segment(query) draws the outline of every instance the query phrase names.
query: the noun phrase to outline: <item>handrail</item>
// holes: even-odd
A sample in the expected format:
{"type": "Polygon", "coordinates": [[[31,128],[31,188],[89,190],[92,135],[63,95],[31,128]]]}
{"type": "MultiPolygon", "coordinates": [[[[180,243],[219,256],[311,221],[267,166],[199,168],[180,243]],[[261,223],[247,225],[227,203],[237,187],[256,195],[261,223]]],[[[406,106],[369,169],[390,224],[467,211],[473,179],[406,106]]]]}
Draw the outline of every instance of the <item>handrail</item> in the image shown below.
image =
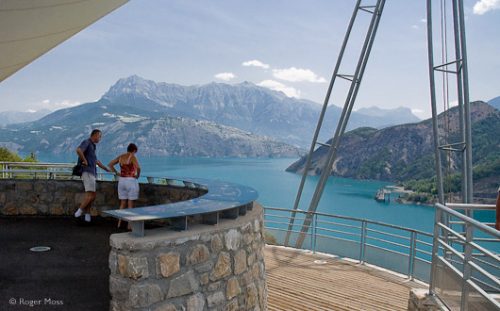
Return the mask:
{"type": "MultiPolygon", "coordinates": [[[[373,263],[367,255],[367,245],[373,250],[377,249],[388,254],[396,254],[399,256],[407,257],[406,274],[412,280],[415,276],[415,261],[429,263],[432,234],[423,231],[377,221],[348,216],[331,214],[320,212],[309,212],[299,209],[295,210],[276,207],[265,206],[265,226],[269,229],[285,232],[289,232],[285,228],[288,223],[281,220],[289,218],[279,213],[271,213],[273,212],[294,213],[298,215],[313,217],[314,221],[309,234],[311,238],[310,249],[315,253],[317,249],[317,238],[322,238],[333,239],[337,241],[352,242],[359,244],[359,254],[357,258],[350,256],[362,263],[373,263]],[[341,223],[334,220],[324,218],[331,218],[339,220],[345,220],[356,223],[341,223]],[[401,231],[405,232],[406,236],[399,232],[396,235],[393,230],[401,231]],[[428,238],[429,244],[422,240],[422,237],[428,238]],[[429,248],[429,252],[421,248],[429,248]],[[325,225],[331,226],[327,229],[325,225]]],[[[294,225],[290,232],[299,234],[300,230],[295,228],[300,227],[300,225],[294,225]]],[[[427,278],[419,276],[423,281],[427,281],[427,278]]],[[[329,253],[335,254],[335,251],[332,249],[329,253]]],[[[305,244],[303,248],[309,248],[305,244]]],[[[384,268],[391,268],[384,265],[384,268]]],[[[337,251],[336,255],[340,255],[337,251]]]]}
{"type": "MultiPolygon", "coordinates": [[[[265,221],[266,229],[276,230],[280,232],[288,232],[285,221],[289,218],[286,214],[295,213],[304,217],[312,217],[314,221],[308,234],[311,242],[303,247],[316,252],[318,245],[316,240],[320,238],[359,244],[359,255],[353,255],[353,249],[347,252],[352,255],[341,255],[357,259],[361,263],[373,263],[367,253],[367,247],[371,248],[372,254],[375,250],[380,253],[395,254],[408,258],[402,263],[407,265],[407,276],[411,279],[416,277],[424,281],[432,281],[432,275],[428,278],[421,274],[426,272],[424,265],[434,273],[436,262],[434,244],[430,239],[435,236],[430,233],[401,226],[361,218],[317,212],[309,212],[302,210],[293,210],[284,208],[265,206],[265,221]],[[338,222],[345,219],[346,223],[338,222]],[[418,267],[419,275],[415,274],[418,267]],[[375,246],[372,242],[376,242],[375,246]]],[[[459,212],[443,206],[452,217],[457,218],[467,226],[483,232],[493,237],[486,239],[484,235],[466,238],[465,234],[447,227],[444,228],[442,223],[437,224],[438,231],[445,230],[449,235],[456,234],[455,240],[449,238],[437,241],[439,248],[447,250],[439,258],[440,262],[446,259],[447,254],[455,254],[457,260],[451,258],[447,265],[454,267],[462,267],[462,261],[469,260],[470,269],[476,272],[467,279],[467,284],[473,283],[472,289],[487,286],[491,289],[497,281],[482,279],[478,282],[473,281],[477,273],[488,276],[498,275],[499,257],[483,243],[499,242],[500,232],[474,219],[467,217],[459,212]],[[452,246],[460,239],[462,247],[452,246]],[[478,256],[482,257],[481,261],[471,262],[478,256]],[[491,273],[493,269],[495,273],[491,273]]],[[[493,206],[476,204],[471,207],[477,210],[491,210],[493,206]]],[[[456,209],[466,209],[471,206],[459,204],[452,204],[456,209]]],[[[339,249],[323,250],[320,251],[339,255],[339,249]]],[[[295,225],[290,232],[296,234],[300,231],[299,225],[295,225]]],[[[384,261],[380,266],[394,271],[394,267],[387,266],[384,261]]],[[[484,299],[493,304],[494,298],[488,297],[484,299]]],[[[436,210],[440,211],[442,206],[437,206],[436,210]]]]}
{"type": "Polygon", "coordinates": [[[48,167],[53,166],[57,167],[59,166],[66,167],[70,167],[76,164],[66,162],[62,163],[42,162],[16,162],[4,161],[0,161],[0,165],[23,166],[35,167],[40,166],[46,166],[48,167]]]}
{"type": "Polygon", "coordinates": [[[496,208],[497,207],[493,204],[476,204],[456,203],[446,203],[446,207],[448,207],[454,209],[459,209],[476,210],[474,209],[483,210],[495,210],[496,208]]]}
{"type": "MultiPolygon", "coordinates": [[[[319,212],[311,212],[313,214],[320,216],[324,216],[331,217],[348,220],[359,221],[364,221],[371,224],[379,225],[396,229],[414,231],[419,234],[426,235],[432,238],[432,234],[427,232],[416,229],[413,229],[405,227],[387,223],[366,219],[359,218],[348,216],[332,214],[325,213],[319,212]]],[[[272,210],[283,211],[287,212],[292,211],[289,209],[265,206],[265,210],[272,210]]],[[[311,213],[297,208],[296,212],[306,214],[311,213]]]]}
{"type": "MultiPolygon", "coordinates": [[[[461,280],[461,291],[460,302],[461,310],[467,310],[474,301],[470,301],[470,291],[474,291],[473,296],[480,296],[474,299],[487,304],[491,308],[500,309],[498,282],[500,259],[498,252],[500,248],[500,232],[484,224],[453,209],[470,210],[492,210],[494,205],[466,204],[459,204],[455,203],[446,205],[435,203],[436,212],[432,256],[431,279],[429,290],[430,294],[435,295],[446,304],[456,303],[456,297],[450,297],[446,295],[448,283],[441,283],[443,279],[452,278],[457,278],[461,280]],[[452,229],[452,225],[461,226],[459,231],[452,229]],[[481,237],[476,237],[475,231],[483,232],[481,237]],[[440,268],[444,265],[447,269],[440,268]],[[452,216],[455,221],[451,221],[452,216]],[[483,245],[478,244],[483,241],[483,245]],[[476,259],[481,256],[481,260],[476,259]],[[484,244],[487,240],[488,245],[484,244]],[[455,220],[458,219],[460,223],[455,220]]],[[[484,303],[483,308],[488,308],[484,303]]]]}
{"type": "MultiPolygon", "coordinates": [[[[474,226],[486,233],[494,236],[500,239],[500,231],[487,226],[480,222],[476,220],[458,212],[451,208],[436,202],[435,207],[457,218],[458,218],[466,223],[474,226]]],[[[465,208],[463,207],[469,204],[447,204],[450,206],[456,206],[460,208],[465,208]]],[[[471,208],[479,209],[477,204],[475,205],[471,204],[471,208]]],[[[486,209],[492,206],[494,207],[494,205],[485,205],[486,209]]]]}

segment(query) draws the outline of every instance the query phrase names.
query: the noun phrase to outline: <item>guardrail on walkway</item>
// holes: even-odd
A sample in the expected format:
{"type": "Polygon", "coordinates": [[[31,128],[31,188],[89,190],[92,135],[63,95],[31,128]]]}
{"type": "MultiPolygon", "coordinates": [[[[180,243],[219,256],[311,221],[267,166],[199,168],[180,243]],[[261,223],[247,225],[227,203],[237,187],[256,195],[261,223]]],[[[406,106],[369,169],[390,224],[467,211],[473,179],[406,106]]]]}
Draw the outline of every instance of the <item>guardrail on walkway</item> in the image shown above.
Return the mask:
{"type": "MultiPolygon", "coordinates": [[[[370,220],[324,213],[314,212],[311,226],[303,245],[303,249],[308,249],[314,252],[318,251],[358,260],[361,263],[369,263],[407,275],[410,279],[414,278],[428,282],[430,274],[432,243],[432,234],[417,230],[370,220]]],[[[289,209],[265,207],[265,222],[266,230],[272,232],[277,244],[283,244],[285,234],[293,211],[289,209]]],[[[301,225],[294,225],[289,243],[293,245],[301,230],[301,225]]],[[[308,212],[301,210],[296,210],[296,219],[305,218],[308,212]]]]}
{"type": "MultiPolygon", "coordinates": [[[[0,161],[0,178],[5,179],[19,178],[24,179],[81,179],[77,176],[72,176],[72,168],[77,163],[57,163],[35,162],[8,162],[0,161]]],[[[164,184],[172,186],[176,186],[192,188],[203,187],[200,185],[196,185],[191,182],[185,181],[179,178],[151,177],[153,176],[141,176],[140,181],[149,183],[164,184]]],[[[96,166],[97,172],[96,180],[105,181],[117,180],[117,174],[107,172],[96,166]]]]}
{"type": "Polygon", "coordinates": [[[449,309],[472,310],[500,310],[500,259],[499,255],[500,249],[500,231],[492,228],[455,210],[460,208],[466,214],[471,214],[470,211],[485,210],[492,210],[496,207],[492,205],[464,204],[436,204],[436,214],[434,230],[433,255],[431,272],[430,293],[436,295],[449,309]]]}

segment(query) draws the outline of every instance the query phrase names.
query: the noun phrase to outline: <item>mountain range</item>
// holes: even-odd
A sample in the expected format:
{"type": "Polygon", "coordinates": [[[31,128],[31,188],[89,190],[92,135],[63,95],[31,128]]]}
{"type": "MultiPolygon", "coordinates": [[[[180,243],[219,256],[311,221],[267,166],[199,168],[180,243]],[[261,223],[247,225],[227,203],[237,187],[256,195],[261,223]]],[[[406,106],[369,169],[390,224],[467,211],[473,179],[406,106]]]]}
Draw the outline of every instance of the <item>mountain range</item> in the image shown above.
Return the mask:
{"type": "MultiPolygon", "coordinates": [[[[309,146],[321,109],[321,105],[308,100],[299,99],[288,97],[283,93],[264,88],[248,82],[232,85],[220,83],[214,83],[198,86],[183,86],[175,84],[159,83],[136,76],[121,79],[114,85],[101,97],[109,102],[132,106],[150,107],[158,113],[163,113],[168,115],[210,121],[224,125],[238,128],[255,134],[273,137],[280,141],[296,145],[302,147],[309,146]]],[[[393,110],[378,109],[376,114],[373,109],[366,109],[359,112],[353,112],[349,125],[351,129],[361,126],[368,126],[379,128],[390,125],[407,123],[420,121],[408,108],[400,108],[393,110]]],[[[325,138],[334,131],[342,109],[334,105],[330,105],[325,116],[324,131],[325,138]]]]}
{"type": "Polygon", "coordinates": [[[488,104],[500,110],[500,96],[496,97],[488,101],[488,104]]]}
{"type": "Polygon", "coordinates": [[[299,155],[300,150],[296,147],[280,142],[268,137],[255,135],[235,128],[217,124],[213,122],[179,117],[172,117],[146,110],[141,107],[116,104],[104,99],[99,101],[57,111],[37,121],[6,126],[0,130],[0,145],[17,152],[26,153],[30,152],[51,154],[74,153],[75,148],[83,139],[87,138],[92,128],[100,128],[103,133],[103,138],[98,147],[99,154],[117,154],[125,151],[128,144],[133,141],[139,146],[141,155],[176,156],[239,157],[290,157],[299,155]]]}
{"type": "MultiPolygon", "coordinates": [[[[432,124],[432,120],[428,119],[418,123],[398,125],[378,130],[373,128],[365,127],[348,132],[342,138],[335,161],[332,167],[332,174],[339,176],[360,179],[372,179],[390,181],[394,182],[432,178],[435,174],[432,124]]],[[[485,102],[473,102],[471,106],[473,149],[473,167],[481,172],[475,175],[475,194],[482,192],[488,195],[495,194],[498,186],[497,174],[500,170],[500,115],[500,111],[485,102]]],[[[448,119],[449,133],[449,140],[453,142],[460,141],[458,128],[459,124],[459,115],[457,106],[438,116],[442,127],[444,118],[448,119]]],[[[313,153],[311,166],[308,175],[320,175],[326,159],[328,148],[321,146],[313,153]]],[[[291,172],[303,173],[306,159],[304,156],[286,169],[291,172]]],[[[456,153],[451,153],[449,158],[450,170],[456,172],[461,166],[461,162],[456,153]]],[[[443,155],[443,161],[449,157],[443,155]]],[[[444,132],[441,126],[441,134],[444,132]]]]}
{"type": "Polygon", "coordinates": [[[37,111],[24,111],[26,112],[18,111],[6,111],[0,112],[0,125],[5,125],[19,123],[34,121],[39,119],[52,112],[47,109],[42,109],[37,111]]]}
{"type": "MultiPolygon", "coordinates": [[[[19,124],[8,124],[0,128],[0,145],[17,152],[64,153],[72,153],[77,143],[86,137],[92,128],[100,128],[104,134],[104,143],[98,149],[104,154],[121,152],[129,142],[133,141],[141,145],[141,152],[148,155],[254,157],[297,157],[302,152],[301,147],[308,144],[313,132],[321,106],[314,102],[287,97],[283,93],[271,90],[246,82],[234,85],[215,83],[198,86],[183,86],[174,84],[158,83],[134,75],[117,81],[98,101],[55,111],[38,120],[19,124]]],[[[388,110],[369,108],[353,113],[354,124],[365,124],[379,126],[400,122],[419,120],[408,109],[388,110]]],[[[331,120],[340,116],[340,108],[331,105],[327,118],[331,120]]],[[[334,131],[330,121],[325,132],[334,131]]]]}

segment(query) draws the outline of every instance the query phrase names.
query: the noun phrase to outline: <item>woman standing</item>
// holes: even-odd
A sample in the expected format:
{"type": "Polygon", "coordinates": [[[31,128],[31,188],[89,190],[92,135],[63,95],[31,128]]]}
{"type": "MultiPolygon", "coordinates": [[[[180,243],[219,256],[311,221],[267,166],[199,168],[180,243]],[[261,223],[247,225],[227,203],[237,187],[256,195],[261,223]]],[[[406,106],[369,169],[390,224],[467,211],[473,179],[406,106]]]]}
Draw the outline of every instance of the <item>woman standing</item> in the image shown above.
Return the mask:
{"type": "MultiPolygon", "coordinates": [[[[120,202],[120,209],[124,209],[125,207],[132,208],[134,207],[134,201],[138,199],[139,189],[138,179],[140,176],[141,168],[135,155],[138,149],[136,145],[132,143],[130,143],[127,148],[127,152],[118,156],[118,157],[112,160],[108,165],[111,171],[118,174],[114,166],[119,163],[120,169],[118,187],[118,195],[120,202]]],[[[118,222],[118,228],[122,224],[120,219],[118,222]]]]}

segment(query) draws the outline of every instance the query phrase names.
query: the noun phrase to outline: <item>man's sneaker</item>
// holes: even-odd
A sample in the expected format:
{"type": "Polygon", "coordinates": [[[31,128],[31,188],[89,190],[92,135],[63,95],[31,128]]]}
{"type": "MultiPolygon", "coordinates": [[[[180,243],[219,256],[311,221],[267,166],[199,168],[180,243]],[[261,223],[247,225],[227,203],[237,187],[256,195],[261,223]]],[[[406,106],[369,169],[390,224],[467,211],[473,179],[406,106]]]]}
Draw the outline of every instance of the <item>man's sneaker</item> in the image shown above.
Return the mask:
{"type": "Polygon", "coordinates": [[[89,214],[85,214],[85,221],[87,222],[91,222],[91,215],[89,214]]]}
{"type": "Polygon", "coordinates": [[[80,217],[82,215],[83,211],[79,208],[78,209],[74,214],[75,217],[80,217]]]}

